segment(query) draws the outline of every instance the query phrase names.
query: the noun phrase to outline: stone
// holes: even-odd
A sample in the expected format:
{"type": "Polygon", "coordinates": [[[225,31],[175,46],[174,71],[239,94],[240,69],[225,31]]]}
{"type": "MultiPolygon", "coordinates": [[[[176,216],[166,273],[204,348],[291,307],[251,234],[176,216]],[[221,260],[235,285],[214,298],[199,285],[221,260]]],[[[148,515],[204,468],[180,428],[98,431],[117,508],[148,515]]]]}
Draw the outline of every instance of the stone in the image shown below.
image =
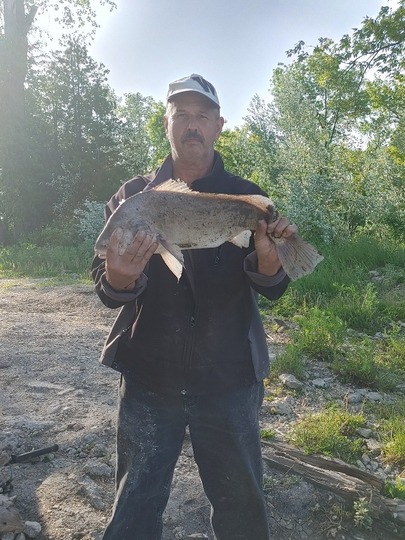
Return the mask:
{"type": "Polygon", "coordinates": [[[268,402],[267,406],[271,414],[287,415],[291,415],[292,411],[290,407],[285,403],[284,402],[279,400],[274,400],[276,401],[268,402]]]}
{"type": "Polygon", "coordinates": [[[297,379],[294,375],[290,374],[280,374],[279,379],[283,384],[285,386],[292,389],[296,389],[299,390],[303,388],[303,383],[297,379]]]}
{"type": "Polygon", "coordinates": [[[312,385],[318,388],[325,388],[328,386],[328,382],[324,379],[318,378],[312,381],[312,385]]]}
{"type": "Polygon", "coordinates": [[[370,438],[372,434],[372,430],[368,428],[359,428],[356,430],[359,435],[364,438],[368,439],[370,438]]]}
{"type": "Polygon", "coordinates": [[[382,401],[383,399],[383,395],[377,392],[369,392],[366,397],[367,397],[368,400],[376,402],[377,401],[382,401]]]}
{"type": "Polygon", "coordinates": [[[35,538],[39,536],[42,530],[40,523],[33,521],[26,521],[24,527],[24,534],[30,538],[35,538]]]}

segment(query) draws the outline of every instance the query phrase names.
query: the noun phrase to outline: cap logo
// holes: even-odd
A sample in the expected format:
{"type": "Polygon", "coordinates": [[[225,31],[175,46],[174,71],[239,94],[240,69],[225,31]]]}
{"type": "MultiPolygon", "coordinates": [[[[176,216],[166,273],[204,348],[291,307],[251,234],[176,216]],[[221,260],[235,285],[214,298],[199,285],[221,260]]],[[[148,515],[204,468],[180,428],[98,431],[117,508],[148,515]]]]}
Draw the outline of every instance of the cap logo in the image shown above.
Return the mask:
{"type": "Polygon", "coordinates": [[[194,75],[194,76],[189,77],[192,79],[200,85],[203,89],[205,92],[210,93],[214,96],[216,95],[215,89],[213,85],[204,79],[203,77],[194,75]]]}

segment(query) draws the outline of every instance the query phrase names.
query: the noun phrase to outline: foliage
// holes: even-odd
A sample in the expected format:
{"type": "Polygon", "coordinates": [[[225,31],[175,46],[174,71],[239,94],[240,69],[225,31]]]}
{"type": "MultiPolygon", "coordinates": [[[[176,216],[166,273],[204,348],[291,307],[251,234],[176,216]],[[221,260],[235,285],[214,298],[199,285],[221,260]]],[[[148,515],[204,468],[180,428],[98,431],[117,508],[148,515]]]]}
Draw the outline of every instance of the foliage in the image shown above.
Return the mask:
{"type": "Polygon", "coordinates": [[[77,228],[79,236],[82,240],[94,243],[102,229],[104,225],[104,204],[92,201],[85,201],[80,209],[74,210],[74,215],[77,221],[77,228]]]}
{"type": "Polygon", "coordinates": [[[397,478],[395,482],[386,481],[384,485],[384,494],[386,497],[399,499],[401,500],[405,500],[405,484],[403,483],[401,478],[397,478]]]}
{"type": "Polygon", "coordinates": [[[353,514],[354,525],[359,528],[362,528],[367,530],[371,530],[372,526],[372,518],[370,514],[370,508],[369,501],[364,497],[360,497],[358,500],[354,501],[353,506],[354,516],[353,514]]]}
{"type": "Polygon", "coordinates": [[[151,114],[146,124],[145,129],[148,135],[152,148],[151,159],[150,163],[151,167],[156,167],[170,152],[170,146],[165,136],[164,121],[165,107],[162,102],[157,102],[152,105],[151,114]]]}
{"type": "Polygon", "coordinates": [[[276,434],[275,433],[273,430],[267,429],[261,429],[260,432],[260,438],[264,440],[270,440],[274,439],[276,434]]]}
{"type": "Polygon", "coordinates": [[[363,449],[363,443],[361,439],[356,436],[356,429],[365,425],[365,417],[361,414],[352,414],[340,408],[331,406],[323,412],[310,415],[297,422],[290,433],[289,437],[292,442],[303,449],[304,452],[309,454],[316,453],[337,457],[351,463],[355,463],[357,459],[361,456],[363,449]]]}
{"type": "Polygon", "coordinates": [[[405,463],[405,437],[404,412],[404,402],[399,402],[396,407],[394,406],[391,411],[387,411],[385,418],[381,422],[380,432],[383,445],[382,452],[385,460],[388,462],[403,466],[405,463]]]}
{"type": "Polygon", "coordinates": [[[152,141],[149,133],[147,127],[156,113],[156,104],[151,97],[143,97],[138,91],[137,93],[124,94],[124,98],[117,111],[118,116],[122,124],[122,130],[120,144],[122,153],[121,157],[125,166],[125,169],[129,171],[131,176],[144,173],[148,170],[154,150],[152,141]]]}

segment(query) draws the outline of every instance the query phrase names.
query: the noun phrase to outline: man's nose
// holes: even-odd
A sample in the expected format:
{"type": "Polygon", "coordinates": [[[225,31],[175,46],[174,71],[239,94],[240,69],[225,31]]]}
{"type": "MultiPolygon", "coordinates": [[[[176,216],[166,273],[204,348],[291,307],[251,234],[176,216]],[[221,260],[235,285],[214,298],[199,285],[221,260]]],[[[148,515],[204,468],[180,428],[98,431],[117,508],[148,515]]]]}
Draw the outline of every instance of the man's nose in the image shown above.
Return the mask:
{"type": "Polygon", "coordinates": [[[188,119],[188,126],[187,126],[190,131],[196,131],[197,129],[197,120],[195,116],[190,115],[188,119]]]}

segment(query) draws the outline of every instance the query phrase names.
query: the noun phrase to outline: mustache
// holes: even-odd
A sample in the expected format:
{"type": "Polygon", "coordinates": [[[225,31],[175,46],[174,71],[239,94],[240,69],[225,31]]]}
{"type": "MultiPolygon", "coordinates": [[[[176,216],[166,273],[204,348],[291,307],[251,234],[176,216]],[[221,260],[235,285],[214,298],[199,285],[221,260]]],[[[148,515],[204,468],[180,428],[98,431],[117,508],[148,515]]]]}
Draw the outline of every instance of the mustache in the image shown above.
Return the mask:
{"type": "Polygon", "coordinates": [[[183,143],[187,141],[188,140],[196,140],[199,142],[204,143],[204,139],[198,132],[194,131],[189,131],[182,137],[181,142],[183,143]]]}

